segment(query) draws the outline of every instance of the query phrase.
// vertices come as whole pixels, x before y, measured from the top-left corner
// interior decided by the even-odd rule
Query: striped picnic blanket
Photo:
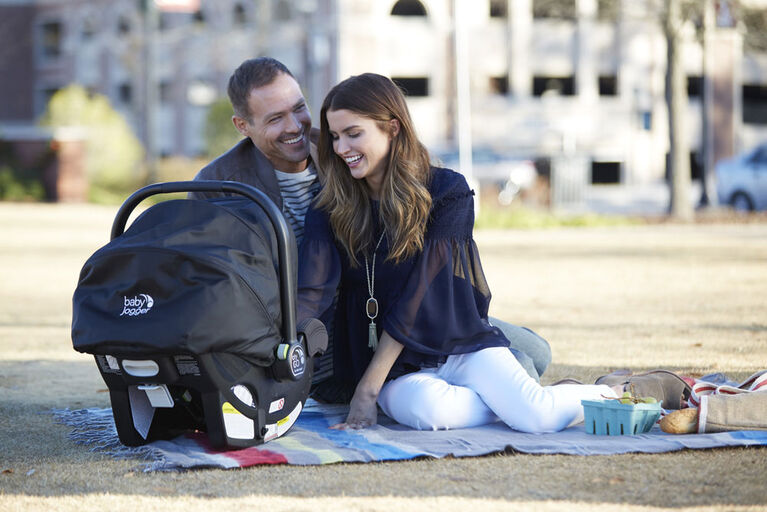
[[[405,460],[421,457],[471,457],[507,451],[544,454],[605,455],[635,452],[657,453],[688,449],[699,449],[729,446],[767,446],[767,431],[741,431],[710,434],[675,435],[662,432],[657,425],[644,435],[602,436],[587,434],[582,423],[557,433],[529,434],[514,431],[500,422],[468,429],[428,431],[417,431],[395,423],[384,415],[379,416],[379,424],[370,428],[353,431],[334,430],[327,428],[344,420],[348,411],[348,406],[320,404],[310,399],[294,426],[286,435],[262,445],[234,451],[215,451],[208,445],[206,435],[197,433],[184,435],[168,441],[156,441],[142,447],[128,448],[119,443],[110,409],[57,410],[53,412],[58,422],[74,427],[69,436],[76,442],[120,458],[145,459],[148,463],[144,470],[149,471],[212,467],[235,468],[264,464],[316,465],[343,462],[361,462]],[[722,376],[719,387],[733,384]]]

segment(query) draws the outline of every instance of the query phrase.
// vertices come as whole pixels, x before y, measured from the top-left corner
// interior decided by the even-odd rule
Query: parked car
[[[721,161],[716,165],[717,189],[720,204],[730,204],[734,209],[743,211],[762,210],[767,210],[767,143],[764,143],[738,156]]]
[[[534,186],[538,173],[535,164],[532,160],[518,160],[509,163],[508,177],[504,183],[503,187],[499,193],[498,198],[499,203],[503,205],[510,205],[515,198],[522,192],[530,189]]]
[[[508,205],[522,192],[533,186],[538,175],[535,164],[532,160],[513,156],[500,154],[488,148],[473,148],[472,155],[473,177],[482,184],[495,184],[501,189],[498,196],[499,202],[504,205]],[[436,161],[440,164],[460,172],[459,155],[457,151],[436,154]]]

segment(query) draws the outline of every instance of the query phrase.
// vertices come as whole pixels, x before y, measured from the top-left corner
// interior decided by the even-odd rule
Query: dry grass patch
[[[727,449],[602,457],[542,456],[511,453],[487,457],[305,467],[263,466],[240,470],[204,470],[179,473],[142,473],[139,460],[115,460],[69,442],[67,427],[54,424],[48,412],[54,408],[107,407],[105,387],[90,356],[74,353],[69,336],[71,297],[81,265],[107,238],[116,208],[81,205],[0,205],[0,408],[0,472],[0,510],[202,510],[256,507],[268,510],[530,510],[655,510],[671,507],[681,510],[764,510],[767,505],[765,448]],[[569,376],[587,381],[609,369],[624,366],[641,369],[663,366],[700,374],[720,370],[739,379],[767,365],[767,264],[767,223],[670,226],[666,225],[543,231],[482,231],[476,236],[493,294],[492,315],[532,328],[551,340],[555,361],[543,381]]]

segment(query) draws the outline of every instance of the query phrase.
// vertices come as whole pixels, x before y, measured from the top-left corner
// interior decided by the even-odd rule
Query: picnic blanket
[[[310,399],[293,428],[286,435],[262,445],[241,450],[217,451],[211,449],[204,434],[192,433],[166,441],[156,441],[142,447],[128,448],[119,442],[110,409],[53,410],[57,421],[73,427],[70,437],[76,442],[120,458],[134,458],[148,460],[145,471],[157,471],[207,467],[236,468],[264,464],[315,465],[342,462],[362,462],[404,460],[422,457],[471,457],[506,451],[539,454],[605,455],[635,452],[653,453],[732,446],[767,446],[767,431],[740,431],[709,434],[674,435],[662,432],[657,425],[645,434],[620,436],[602,436],[587,434],[582,423],[556,433],[530,434],[514,431],[501,422],[468,429],[419,431],[396,423],[380,414],[378,425],[362,430],[332,430],[327,428],[344,420],[349,406],[321,404]]]

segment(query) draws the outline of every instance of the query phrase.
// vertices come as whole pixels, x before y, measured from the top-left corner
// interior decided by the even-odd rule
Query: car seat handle
[[[266,194],[254,187],[240,182],[207,180],[197,180],[193,181],[168,182],[152,184],[139,189],[126,199],[118,211],[112,226],[111,240],[123,234],[130,214],[144,200],[153,195],[184,192],[205,192],[232,193],[244,196],[256,203],[267,215],[274,229],[278,244],[277,250],[279,262],[280,290],[283,324],[283,336],[289,344],[297,343],[296,316],[296,284],[294,276],[293,261],[290,257],[290,248],[294,243],[294,236],[280,210]]]

